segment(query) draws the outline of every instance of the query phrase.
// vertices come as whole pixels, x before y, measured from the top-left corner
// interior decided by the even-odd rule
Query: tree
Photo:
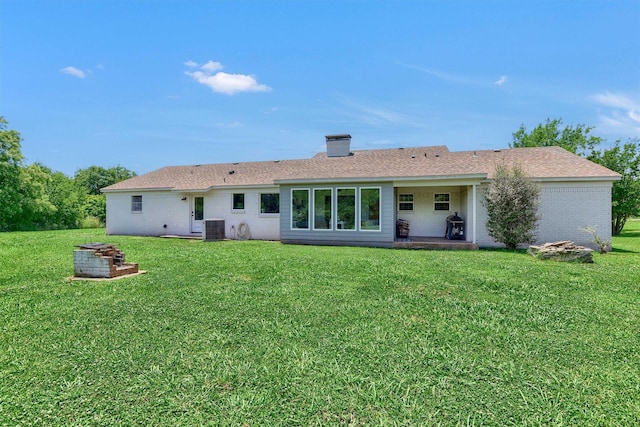
[[[21,170],[23,157],[21,151],[21,139],[20,134],[16,131],[7,129],[8,122],[0,115],[0,231],[9,230],[19,215],[21,207],[20,204],[21,197],[19,192],[21,175]]]
[[[21,174],[19,193],[21,197],[20,202],[20,213],[19,217],[15,218],[11,228],[14,230],[37,230],[50,228],[48,221],[51,216],[53,216],[57,209],[51,201],[47,190],[51,180],[49,170],[36,163],[21,168]]]
[[[106,202],[104,194],[101,194],[100,190],[105,187],[130,178],[136,176],[136,173],[121,166],[106,168],[98,166],[90,166],[89,168],[77,170],[74,177],[76,184],[84,194],[84,196],[81,201],[82,207],[82,215],[83,219],[90,218],[98,219],[103,225],[106,220]]]
[[[589,134],[593,127],[588,127],[581,124],[574,126],[567,126],[561,129],[563,123],[561,119],[547,120],[545,124],[539,124],[529,134],[523,124],[517,131],[512,134],[513,140],[509,147],[516,148],[532,147],[555,146],[559,146],[573,153],[584,156],[586,155],[602,142],[601,138]]]
[[[517,164],[510,167],[505,164],[499,164],[496,169],[487,189],[483,203],[487,210],[488,219],[486,224],[489,235],[497,242],[503,243],[509,249],[516,249],[519,244],[533,243],[536,237],[535,232],[537,227],[540,187],[527,176],[521,166]]]
[[[640,141],[637,139],[631,139],[623,145],[618,140],[612,148],[600,151],[593,151],[589,157],[589,160],[593,161],[621,174],[622,176],[621,180],[614,183],[612,189],[612,235],[619,235],[623,228],[627,220],[631,217],[640,215]]]
[[[19,132],[7,129],[8,122],[0,115],[0,231],[37,229],[42,226],[42,216],[56,209],[49,201],[45,189],[48,178],[47,173],[42,170],[39,165],[24,166],[21,148],[21,137]]]
[[[40,168],[50,176],[46,185],[46,193],[50,202],[57,208],[47,216],[45,220],[49,229],[60,229],[77,228],[82,217],[82,213],[80,200],[83,195],[74,182],[74,180],[61,172],[55,172],[40,164]]]
[[[97,195],[101,194],[100,189],[132,177],[136,176],[136,173],[121,166],[112,167],[108,169],[100,166],[90,166],[89,168],[76,170],[74,178],[77,184],[85,190],[87,194]]]

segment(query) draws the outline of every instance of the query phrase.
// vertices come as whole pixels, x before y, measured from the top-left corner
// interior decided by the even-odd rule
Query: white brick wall
[[[78,250],[74,250],[74,274],[78,277],[111,277],[111,270],[113,262],[112,258],[106,257],[102,257],[93,250],[87,249],[82,249]]]
[[[580,245],[596,248],[589,233],[580,230],[587,226],[596,226],[599,235],[605,240],[611,240],[611,183],[605,182],[574,182],[570,183],[541,183],[540,216],[537,244],[562,240],[570,240]],[[478,193],[479,202],[478,211],[478,244],[482,247],[497,247],[504,246],[493,241],[486,231],[485,226],[487,218],[485,209],[480,202],[484,197],[483,193],[485,186]]]

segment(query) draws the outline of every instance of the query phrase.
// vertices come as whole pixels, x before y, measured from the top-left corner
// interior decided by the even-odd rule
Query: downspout
[[[476,202],[476,184],[473,184],[472,187],[472,243],[475,244],[477,239],[476,234],[477,215]]]

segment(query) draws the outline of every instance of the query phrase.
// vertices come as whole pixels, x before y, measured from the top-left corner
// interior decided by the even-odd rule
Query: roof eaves
[[[271,184],[240,184],[236,185],[232,184],[224,185],[214,185],[209,187],[204,191],[208,191],[218,189],[251,189],[272,188],[278,185],[273,183]]]
[[[621,175],[612,175],[608,176],[591,176],[557,177],[549,177],[531,178],[535,181],[548,182],[575,181],[598,182],[596,181],[605,182],[618,181],[622,179]]]
[[[434,181],[439,181],[461,179],[487,179],[487,173],[476,173],[474,174],[437,175],[419,176],[404,176],[396,177],[392,176],[368,177],[329,178],[305,178],[283,179],[278,179],[273,182],[277,185],[282,184],[305,184],[328,183],[336,182],[337,183],[371,182],[410,181],[423,181],[427,180]]]
[[[145,188],[141,187],[129,188],[121,188],[111,189],[107,187],[99,190],[103,193],[129,192],[153,191],[172,191],[175,187],[155,187]]]

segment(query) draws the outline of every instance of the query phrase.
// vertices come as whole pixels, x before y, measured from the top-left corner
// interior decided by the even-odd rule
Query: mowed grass
[[[104,230],[19,233],[0,233],[0,425],[237,425],[258,426],[301,425],[640,425],[640,222],[630,222],[624,235],[614,239],[615,252],[596,256],[594,265],[542,262],[520,251],[420,251],[365,248],[294,246],[271,242],[243,241],[208,242],[104,235]],[[115,243],[148,274],[112,281],[66,281],[73,273],[73,245],[95,241]]]

